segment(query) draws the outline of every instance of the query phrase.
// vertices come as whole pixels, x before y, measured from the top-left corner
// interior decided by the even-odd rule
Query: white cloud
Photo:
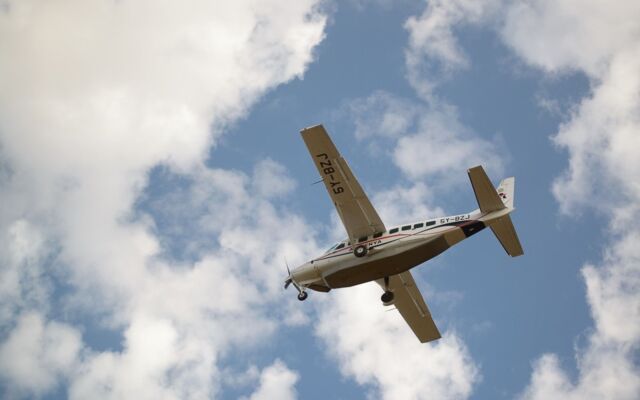
[[[454,28],[466,24],[476,24],[486,20],[491,16],[499,2],[491,0],[485,1],[463,0],[448,1],[444,0],[429,1],[424,11],[419,17],[412,16],[406,21],[405,28],[410,32],[409,45],[405,53],[407,69],[407,77],[410,83],[423,98],[428,99],[432,97],[435,86],[452,71],[467,67],[469,63],[467,56],[459,46],[455,35]]]
[[[576,71],[583,71],[595,77],[603,74],[608,67],[611,57],[636,44],[639,31],[637,20],[640,15],[640,5],[634,1],[613,3],[601,0],[571,1],[536,0],[509,5],[506,9],[506,20],[502,30],[503,38],[525,61],[553,73],[569,70]]]
[[[640,393],[640,368],[637,364],[636,352],[640,335],[640,297],[637,292],[640,287],[640,250],[637,246],[640,235],[637,231],[626,236],[609,250],[602,265],[598,266],[588,265],[581,270],[587,286],[587,297],[595,324],[594,331],[589,334],[587,344],[577,355],[578,379],[574,381],[561,366],[557,356],[553,354],[545,354],[535,362],[533,374],[530,383],[521,395],[522,399],[583,399],[587,398],[636,399]]]
[[[263,369],[260,375],[259,385],[255,392],[250,396],[249,400],[269,400],[273,399],[292,400],[297,398],[297,394],[295,388],[295,384],[298,379],[298,374],[288,368],[281,360],[277,360],[271,365]]]
[[[295,187],[295,183],[292,179],[288,177],[287,172],[283,166],[270,159],[265,159],[258,163],[254,169],[254,184],[259,195],[267,198],[274,197],[282,197],[285,195],[290,193]]]
[[[461,340],[451,331],[446,332],[443,338],[431,344],[421,344],[397,311],[386,311],[379,301],[381,290],[375,282],[347,289],[332,292],[330,298],[320,306],[320,318],[315,332],[326,342],[327,351],[338,360],[342,374],[354,378],[360,385],[369,385],[382,399],[436,399],[465,398],[469,396],[473,386],[480,378],[479,371]]]
[[[75,366],[82,344],[80,333],[71,326],[53,321],[46,322],[41,314],[34,312],[21,314],[16,325],[0,348],[0,378],[4,381],[10,383],[9,395],[39,396],[56,387],[59,378],[66,377]]]
[[[616,207],[623,209],[637,205],[640,198],[640,188],[634,180],[640,175],[640,164],[634,150],[640,146],[640,137],[636,134],[640,128],[640,116],[638,112],[640,108],[640,79],[636,73],[640,68],[640,46],[636,45],[610,59],[609,67],[605,74],[597,77],[599,83],[595,83],[590,96],[582,101],[571,120],[562,125],[554,138],[554,142],[569,152],[569,169],[554,183],[553,192],[560,204],[562,211],[568,214],[582,206],[594,206],[606,213],[617,212]]]
[[[395,224],[399,224],[444,215],[444,211],[439,207],[434,206],[433,191],[428,189],[425,184],[419,182],[409,186],[395,186],[381,192],[376,193],[373,200],[377,210],[388,229]]]
[[[637,349],[640,342],[640,257],[636,244],[640,234],[636,226],[628,223],[640,217],[640,164],[636,152],[640,145],[640,80],[637,73],[640,68],[640,6],[633,2],[590,1],[577,3],[570,1],[536,1],[509,6],[503,33],[504,40],[527,62],[551,74],[580,71],[590,79],[591,93],[581,101],[569,120],[560,126],[553,142],[569,153],[569,168],[553,183],[553,192],[563,213],[573,215],[589,209],[611,218],[607,233],[610,242],[600,265],[586,265],[581,269],[587,288],[587,298],[595,324],[594,330],[589,333],[587,345],[576,353],[579,375],[572,381],[559,364],[557,357],[551,354],[544,355],[535,364],[531,382],[522,394],[522,398],[533,399],[599,398],[630,399],[640,397],[640,369],[637,362]]]
[[[137,218],[132,209],[147,182],[148,172],[160,163],[182,174],[207,175],[202,163],[223,128],[241,116],[265,91],[302,75],[313,56],[313,48],[322,40],[325,18],[316,1],[264,1],[160,3],[153,1],[119,2],[68,0],[52,3],[24,0],[5,2],[0,19],[0,143],[2,166],[0,233],[13,241],[2,245],[2,260],[10,259],[26,237],[40,238],[41,243],[56,243],[55,261],[66,291],[65,308],[81,318],[83,312],[101,315],[108,328],[124,333],[122,350],[87,352],[69,375],[71,398],[170,398],[215,396],[220,385],[217,370],[220,354],[238,343],[251,345],[273,333],[274,324],[256,304],[256,286],[261,278],[248,269],[248,251],[235,251],[238,245],[226,237],[224,245],[234,251],[214,249],[194,262],[175,263],[159,258],[161,245],[147,217]],[[37,255],[48,251],[25,247],[25,257],[17,259],[8,274],[18,274],[20,289],[7,289],[7,303],[32,297],[28,282],[36,280],[43,262]],[[267,202],[272,190],[289,191],[290,180],[279,185],[257,186],[257,204],[243,209],[263,212],[262,223],[270,225],[279,214]],[[216,193],[234,194],[223,182],[251,181],[233,172],[213,171]],[[55,364],[42,363],[42,392],[55,386]],[[40,347],[26,347],[25,361],[39,358]],[[226,216],[242,230],[244,213]],[[241,188],[235,195],[246,204],[253,202]],[[13,326],[10,314],[3,311],[2,327]],[[20,377],[6,371],[9,387]],[[271,163],[268,178],[281,171]],[[14,342],[9,335],[2,348],[12,348]],[[41,322],[47,332],[52,323]],[[298,235],[296,223],[289,232]]]
[[[248,349],[271,337],[277,327],[275,317],[290,324],[306,323],[306,316],[291,303],[298,303],[292,295],[274,311],[273,301],[280,298],[283,280],[286,275],[283,261],[286,256],[295,262],[319,251],[302,218],[279,210],[259,193],[258,176],[249,177],[239,172],[207,169],[191,175],[192,184],[174,193],[163,202],[164,207],[179,216],[170,222],[181,232],[193,225],[192,240],[200,245],[209,244],[209,250],[199,252],[195,264],[168,265],[161,259],[150,263],[150,268],[139,277],[136,291],[122,310],[114,315],[126,327],[122,352],[105,352],[93,354],[84,362],[82,371],[72,383],[71,392],[73,398],[84,398],[98,390],[98,397],[117,398],[134,394],[136,398],[188,398],[215,395],[220,389],[221,374],[218,359],[232,348]],[[200,226],[180,217],[190,212],[204,221],[214,221],[221,216],[226,216],[222,224],[204,222]],[[234,214],[228,215],[225,210],[235,210]],[[156,340],[144,340],[151,335]],[[159,213],[155,218],[163,219]]]
[[[389,138],[395,138],[404,134],[411,129],[418,114],[421,110],[419,105],[408,100],[395,96],[390,93],[379,90],[365,98],[356,99],[350,102],[348,106],[350,113],[353,117],[356,125],[355,137],[359,140],[364,140],[376,137]]]
[[[0,231],[0,321],[11,321],[17,312],[24,309],[43,309],[48,307],[47,299],[50,292],[50,286],[42,264],[45,257],[51,250],[45,241],[42,233],[25,219],[19,219],[8,226],[4,231]]]
[[[394,152],[394,161],[404,173],[413,179],[432,176],[441,177],[446,176],[445,183],[466,181],[466,169],[478,165],[483,165],[490,175],[502,174],[505,156],[496,144],[482,138],[460,123],[454,107],[444,105],[438,109],[433,109],[421,115],[417,130],[414,134],[406,135],[399,139]]]
[[[466,181],[466,169],[476,165],[484,165],[491,175],[501,175],[503,171],[506,156],[498,140],[488,141],[460,122],[456,108],[432,96],[428,101],[412,101],[379,90],[368,97],[352,101],[349,107],[355,119],[356,129],[355,136],[369,148],[376,156],[382,151],[384,156],[388,155],[392,157],[395,164],[412,182],[427,178],[429,185],[451,187]]]

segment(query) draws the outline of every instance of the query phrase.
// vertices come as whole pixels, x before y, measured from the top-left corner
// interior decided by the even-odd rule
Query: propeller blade
[[[289,267],[288,264],[286,257],[284,257],[284,259],[288,275],[288,277],[285,282],[284,289],[286,290],[292,282],[291,272]]]
[[[288,264],[286,257],[284,257],[285,264],[287,269],[288,275],[290,276],[291,274]]]

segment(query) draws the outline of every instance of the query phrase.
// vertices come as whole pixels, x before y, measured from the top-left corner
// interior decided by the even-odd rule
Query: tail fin
[[[510,256],[515,257],[524,254],[523,250],[509,214],[514,208],[513,203],[515,179],[512,177],[504,179],[496,190],[486,174],[482,166],[477,166],[467,170],[480,208],[482,213],[487,214],[496,211],[507,209],[508,212],[495,219],[489,217],[486,221],[505,250]]]
[[[513,209],[514,187],[515,179],[514,177],[510,177],[502,180],[500,184],[497,189],[497,193],[502,200],[504,204],[507,208]]]

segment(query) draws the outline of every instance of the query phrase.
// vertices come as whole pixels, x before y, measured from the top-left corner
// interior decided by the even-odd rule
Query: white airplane
[[[290,271],[285,283],[285,288],[292,284],[298,291],[298,299],[302,301],[308,297],[306,289],[329,293],[331,289],[348,287],[375,280],[384,290],[381,299],[384,305],[394,305],[422,343],[435,340],[441,337],[428,308],[409,270],[427,261],[488,226],[503,246],[508,255],[515,257],[524,253],[509,215],[513,210],[514,177],[505,178],[496,190],[481,166],[470,168],[468,173],[480,209],[462,214],[419,221],[387,229],[346,162],[341,156],[322,125],[318,125],[301,130],[302,136],[347,232],[348,238],[334,245],[324,254]]]

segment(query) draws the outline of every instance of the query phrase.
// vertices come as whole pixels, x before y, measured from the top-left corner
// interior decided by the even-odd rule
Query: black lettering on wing
[[[330,167],[332,166],[331,161],[320,161],[320,167],[324,169],[325,168]]]

